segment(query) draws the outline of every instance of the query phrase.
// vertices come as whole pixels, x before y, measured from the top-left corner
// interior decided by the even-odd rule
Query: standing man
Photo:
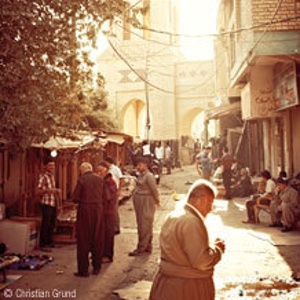
[[[159,163],[159,174],[163,173],[162,172],[163,167],[164,163],[164,147],[161,141],[157,142],[155,147],[154,149],[154,153],[155,157]]]
[[[173,161],[173,156],[171,147],[169,142],[166,142],[164,157],[165,155],[165,165],[167,169],[167,174],[170,175],[171,173],[173,163],[172,159]]]
[[[193,162],[197,161],[196,160],[196,157],[199,152],[200,152],[201,148],[201,143],[199,139],[198,140],[198,137],[194,143],[194,153]]]
[[[149,171],[147,159],[143,158],[137,163],[137,168],[139,175],[135,192],[133,196],[133,201],[136,217],[138,233],[138,243],[137,248],[133,251],[129,253],[129,256],[137,256],[141,255],[145,253],[151,253],[152,249],[153,227],[154,218],[155,210],[155,205],[159,205],[159,195],[157,187],[156,180],[153,174]]]
[[[199,175],[204,179],[209,180],[211,176],[212,167],[212,163],[210,157],[211,148],[210,146],[206,146],[203,151],[200,152],[196,157],[196,168],[198,172]]]
[[[161,257],[160,262],[159,269],[154,279],[150,294],[150,300],[211,300],[215,299],[215,289],[213,280],[214,266],[221,260],[222,254],[225,250],[225,242],[217,238],[213,246],[210,246],[208,234],[204,219],[211,210],[216,193],[215,187],[209,182],[200,178],[191,187],[188,193],[186,203],[169,214],[161,229],[160,238]]]
[[[78,204],[77,213],[77,263],[78,271],[73,275],[81,277],[89,277],[89,253],[91,252],[92,256],[93,274],[97,275],[100,273],[103,250],[103,230],[102,226],[103,220],[103,179],[99,176],[93,173],[93,169],[91,163],[83,162],[79,168],[81,175],[78,180],[72,196],[73,201]]]
[[[55,227],[57,208],[57,203],[56,199],[60,196],[60,189],[57,189],[55,183],[55,161],[47,161],[44,165],[44,173],[40,176],[37,188],[36,194],[41,197],[41,207],[42,219],[40,237],[40,247],[42,251],[49,252],[51,251],[50,247],[54,247],[53,234]]]
[[[119,191],[120,185],[120,180],[123,175],[121,170],[115,163],[113,158],[111,157],[106,157],[105,160],[109,168],[109,173],[111,173],[114,181],[115,181],[117,186],[117,190]],[[116,202],[115,215],[115,221],[114,230],[115,234],[120,234],[120,219],[118,207],[119,205],[118,201]]]
[[[103,178],[104,182],[104,191],[103,196],[104,194],[103,204],[104,210],[103,214],[104,238],[103,242],[104,242],[103,252],[102,263],[109,263],[113,261],[114,255],[114,240],[115,232],[114,234],[115,216],[116,203],[118,200],[117,191],[117,187],[115,182],[112,177],[112,173],[109,173],[109,168],[106,162],[101,162],[98,166],[96,171],[99,176]]]
[[[222,166],[223,172],[222,172],[224,188],[225,188],[225,193],[224,198],[228,200],[231,200],[232,198],[231,189],[232,169],[232,168],[234,161],[233,157],[229,154],[229,151],[227,147],[224,147],[223,150],[223,155],[220,159],[220,165]]]

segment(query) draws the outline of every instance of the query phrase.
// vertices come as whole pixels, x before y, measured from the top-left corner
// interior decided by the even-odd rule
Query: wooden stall
[[[39,206],[40,199],[35,196],[34,192],[40,175],[43,169],[43,163],[45,159],[53,158],[56,163],[56,173],[55,175],[57,187],[61,189],[61,200],[57,222],[57,234],[55,238],[57,242],[75,242],[76,207],[70,200],[71,195],[75,187],[79,175],[78,172],[79,165],[83,162],[90,162],[95,167],[107,156],[113,157],[119,166],[125,166],[127,157],[126,150],[132,141],[130,136],[119,133],[103,133],[98,131],[91,133],[79,133],[77,139],[73,140],[58,137],[52,138],[44,144],[35,144],[26,152],[25,183],[25,192],[20,201],[19,215],[24,218],[35,218],[40,215]]]

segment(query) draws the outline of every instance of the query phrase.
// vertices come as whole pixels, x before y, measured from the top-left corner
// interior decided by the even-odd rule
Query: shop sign
[[[296,69],[296,64],[294,62],[281,66],[280,70],[275,70],[275,74],[274,87],[274,97],[277,109],[280,110],[295,106],[299,104],[298,91]]]
[[[245,85],[241,92],[242,112],[242,118],[245,120],[249,120],[271,118],[276,115],[276,104],[274,100],[273,93],[273,75],[272,68],[264,66],[257,66],[252,69],[249,82]]]

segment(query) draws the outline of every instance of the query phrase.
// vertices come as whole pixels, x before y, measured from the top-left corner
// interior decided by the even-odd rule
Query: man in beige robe
[[[138,161],[137,168],[139,175],[137,181],[136,188],[133,197],[133,201],[136,217],[137,226],[138,234],[138,243],[136,249],[130,252],[128,256],[137,256],[146,254],[150,254],[152,250],[153,226],[155,211],[157,206],[159,206],[159,195],[157,186],[156,181],[154,175],[149,171],[147,159],[143,158]]]
[[[191,187],[188,193],[187,202],[182,208],[174,211],[169,214],[161,230],[160,237],[161,261],[150,292],[150,300],[211,300],[215,298],[215,289],[213,279],[214,267],[220,260],[225,248],[225,242],[217,238],[213,246],[209,246],[209,239],[207,230],[203,220],[211,210],[216,193],[212,184],[206,180],[200,179],[195,182]]]

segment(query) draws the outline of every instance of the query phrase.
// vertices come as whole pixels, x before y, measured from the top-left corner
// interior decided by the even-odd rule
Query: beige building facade
[[[241,0],[222,0],[219,7],[218,24],[219,37],[216,43],[216,65],[220,64],[220,71],[217,75],[217,94],[229,103],[233,99],[239,99],[241,106],[241,111],[243,123],[243,128],[239,144],[240,148],[235,151],[239,158],[244,153],[244,160],[253,172],[258,173],[264,169],[270,170],[273,176],[277,178],[279,170],[285,170],[290,176],[300,171],[300,160],[297,154],[300,150],[300,144],[297,132],[300,116],[299,100],[300,26],[300,2],[295,0],[285,0],[281,1],[273,0],[264,1],[260,0],[245,1]]]
[[[209,108],[214,106],[215,96],[215,66],[214,61],[187,61],[181,53],[179,39],[177,35],[178,17],[176,1],[169,0],[163,1],[150,0],[139,2],[135,8],[144,10],[139,15],[139,20],[146,27],[142,29],[136,29],[126,21],[126,15],[120,20],[115,22],[112,28],[113,34],[108,38],[109,42],[108,48],[99,56],[97,61],[98,71],[102,73],[106,80],[106,88],[109,94],[110,106],[114,109],[119,126],[120,131],[131,135],[139,140],[180,140],[182,136],[193,136],[193,123],[199,114]]]

